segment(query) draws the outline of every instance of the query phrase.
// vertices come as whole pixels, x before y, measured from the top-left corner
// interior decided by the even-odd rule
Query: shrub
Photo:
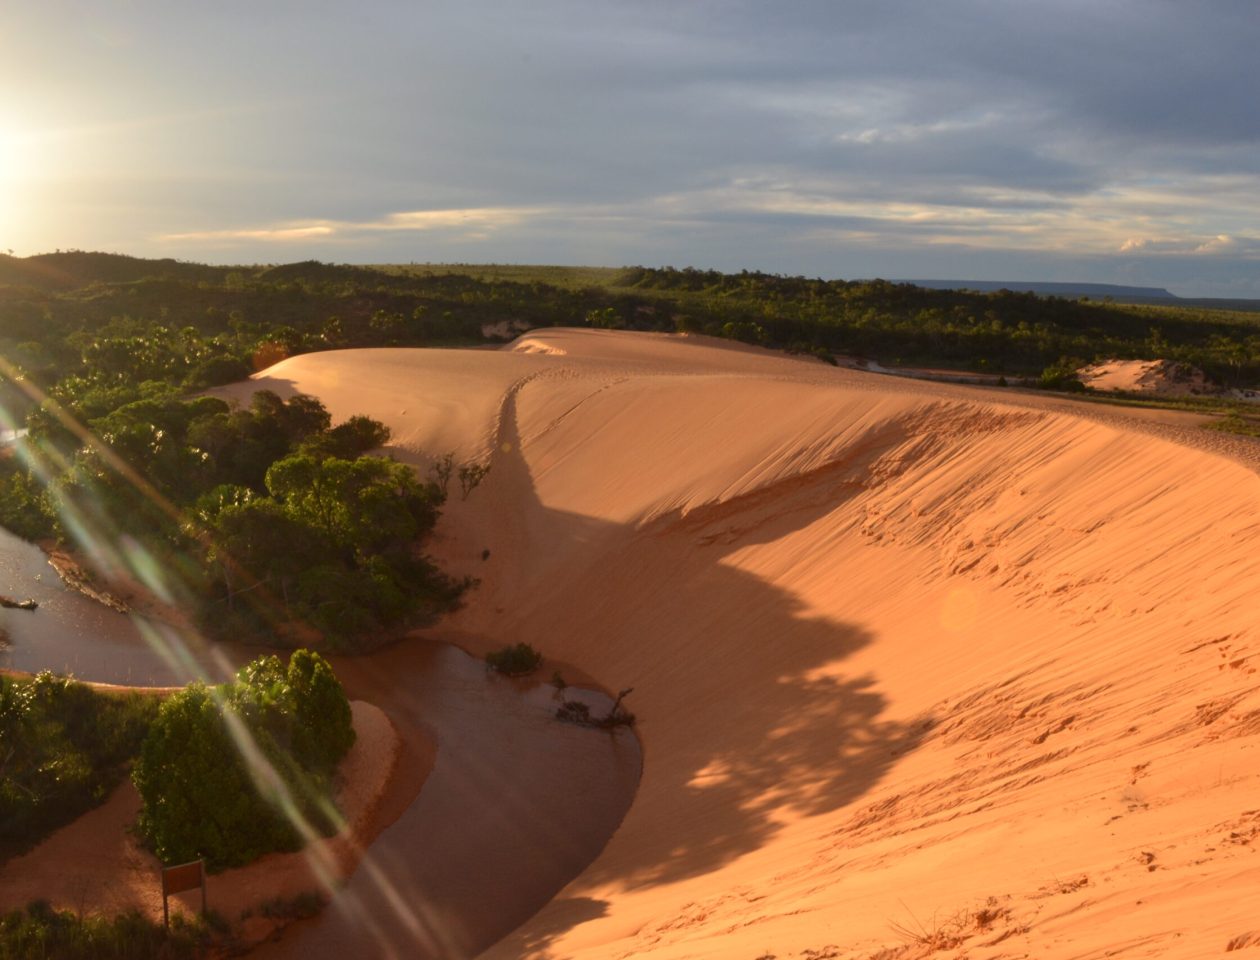
[[[543,660],[542,655],[528,644],[518,643],[487,654],[485,658],[488,667],[507,676],[524,676],[536,670]]]
[[[275,896],[259,905],[258,912],[261,916],[275,919],[290,920],[305,919],[317,915],[325,904],[324,898],[316,891],[307,891],[288,898]]]
[[[1083,365],[1083,361],[1064,357],[1057,362],[1044,368],[1038,380],[1038,386],[1042,389],[1079,392],[1085,389],[1078,376],[1077,369]]]
[[[139,749],[160,704],[155,697],[141,694],[100,693],[83,684],[45,672],[27,681],[0,677],[0,855],[24,849],[104,800],[124,776],[126,768]]]
[[[621,691],[605,715],[596,717],[591,714],[589,706],[581,701],[569,700],[563,701],[555,713],[556,719],[580,725],[608,729],[620,726],[633,726],[636,721],[635,715],[624,709],[622,705],[626,696],[633,692],[633,688],[628,688]]]
[[[490,471],[490,464],[467,464],[459,467],[458,474],[461,487],[462,499],[466,500],[471,493],[484,479]]]
[[[300,649],[291,657],[287,668],[274,656],[259,658],[239,671],[235,682],[212,688],[195,683],[167,700],[154,723],[132,775],[144,803],[138,825],[141,834],[165,863],[205,858],[210,869],[241,865],[271,851],[298,849],[304,836],[300,824],[327,833],[335,826],[329,816],[332,773],[354,740],[349,704],[328,663],[316,653]]]
[[[98,960],[102,958],[127,958],[137,960],[174,960],[204,956],[210,940],[210,933],[204,921],[188,921],[181,915],[173,916],[170,931],[133,911],[116,917],[79,916],[69,911],[56,911],[45,901],[30,903],[26,909],[0,915],[0,957],[10,960]]]

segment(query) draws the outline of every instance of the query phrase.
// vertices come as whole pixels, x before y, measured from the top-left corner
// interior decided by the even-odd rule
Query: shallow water
[[[487,674],[483,664],[451,645],[420,641],[400,645],[370,657],[335,664],[352,695],[381,705],[400,728],[427,729],[438,743],[437,761],[417,800],[373,844],[363,865],[320,917],[292,926],[280,941],[259,951],[263,957],[469,957],[488,947],[532,915],[595,858],[622,819],[633,798],[641,768],[640,744],[628,729],[607,732],[556,722],[552,687]],[[582,690],[579,695],[597,711],[611,703],[604,695]]]
[[[40,604],[37,610],[0,609],[0,630],[7,639],[0,646],[0,667],[33,672],[45,669],[86,680],[139,685],[163,685],[187,681],[196,665],[213,662],[207,652],[183,655],[186,644],[167,627],[119,613],[65,586],[41,549],[0,528],[0,594],[18,600],[33,598]]]
[[[641,769],[640,743],[628,728],[610,732],[577,727],[554,720],[555,702],[551,686],[488,674],[483,664],[450,644],[417,638],[365,656],[333,660],[350,697],[375,703],[389,715],[406,743],[432,738],[439,746],[435,763],[419,794],[377,838],[348,884],[319,917],[292,926],[281,940],[258,951],[264,957],[469,957],[491,945],[537,911],[599,854],[633,800]],[[201,671],[219,679],[260,651],[244,647],[202,647],[168,627],[114,612],[66,587],[38,548],[0,529],[0,594],[41,603],[36,611],[0,609],[0,622],[10,641],[0,648],[0,667],[31,671],[49,669],[88,680],[139,685],[180,684]],[[583,698],[596,713],[608,708],[607,696],[570,687],[567,696]],[[401,770],[402,781],[418,771]]]

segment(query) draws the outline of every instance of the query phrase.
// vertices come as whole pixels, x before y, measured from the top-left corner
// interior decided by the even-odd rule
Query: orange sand
[[[1083,384],[1093,390],[1105,392],[1124,392],[1163,397],[1180,397],[1219,394],[1222,390],[1208,382],[1202,371],[1188,365],[1165,360],[1111,360],[1083,367],[1077,373]]]
[[[208,906],[236,926],[244,942],[266,938],[278,924],[260,917],[242,918],[274,898],[290,899],[303,892],[320,892],[350,876],[367,846],[386,824],[379,815],[399,753],[399,739],[390,720],[380,709],[361,701],[352,701],[356,741],[338,770],[337,801],[347,824],[340,832],[297,853],[269,855],[246,867],[225,871],[207,878]],[[85,913],[119,914],[135,909],[160,923],[162,907],[159,861],[140,846],[130,831],[140,810],[140,797],[129,781],[123,784],[99,807],[59,831],[30,852],[0,867],[0,910],[16,909],[35,899],[48,899],[55,907]],[[199,891],[172,897],[171,910],[191,912],[201,909]]]
[[[465,502],[452,496],[435,549],[449,571],[483,578],[451,625],[477,647],[524,640],[617,688],[630,686],[645,748],[643,783],[630,813],[601,856],[530,922],[490,952],[490,957],[923,957],[1205,957],[1260,937],[1253,895],[1260,886],[1260,767],[1260,626],[1260,489],[1253,448],[1229,438],[1006,392],[882,378],[695,338],[572,330],[533,331],[502,352],[382,350],[316,354],[284,360],[252,385],[317,394],[337,418],[367,412],[394,428],[393,453],[417,465],[448,449],[464,460],[490,459],[492,474]]]

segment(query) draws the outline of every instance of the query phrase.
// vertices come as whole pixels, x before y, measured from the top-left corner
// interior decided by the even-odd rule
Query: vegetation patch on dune
[[[529,644],[519,643],[487,653],[485,657],[488,668],[508,676],[525,676],[535,671],[540,665],[544,657]]]
[[[419,546],[435,524],[446,493],[434,482],[420,480],[410,468],[369,453],[388,441],[390,432],[380,423],[358,415],[336,426],[319,400],[299,394],[286,400],[267,390],[255,394],[248,408],[234,408],[214,397],[184,398],[159,383],[145,395],[97,416],[97,391],[89,389],[71,415],[47,403],[32,413],[23,461],[0,461],[0,521],[29,536],[55,534],[90,552],[104,541],[127,537],[162,570],[171,590],[210,635],[295,644],[314,632],[329,646],[350,647],[370,641],[395,623],[449,607],[461,589],[426,560]],[[74,429],[79,418],[87,420],[90,437]]]
[[[165,698],[152,694],[98,689],[45,672],[29,679],[0,675],[0,860],[21,852],[106,799],[130,771],[143,803],[137,830],[160,859],[168,863],[205,858],[213,869],[244,864],[269,851],[297,849],[313,836],[333,833],[340,821],[332,802],[334,772],[355,739],[349,700],[326,660],[310,650],[297,650],[285,665],[275,656],[261,657],[239,670],[235,680],[212,688],[197,682]]]

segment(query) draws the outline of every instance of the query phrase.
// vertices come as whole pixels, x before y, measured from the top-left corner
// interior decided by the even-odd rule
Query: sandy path
[[[319,395],[337,418],[366,410],[395,427],[402,455],[453,448],[462,459],[492,457],[492,474],[465,504],[455,498],[444,515],[436,550],[451,572],[479,575],[483,584],[449,626],[473,645],[522,639],[612,685],[632,686],[646,753],[642,784],[626,820],[600,857],[537,916],[488,954],[493,957],[913,957],[946,950],[973,957],[1205,957],[1260,936],[1249,898],[1259,881],[1256,748],[1260,743],[1260,559],[1260,481],[1254,444],[1195,429],[1195,417],[1141,414],[1022,393],[878,377],[693,338],[549,329],[522,338],[512,351],[364,351],[291,358],[261,381]],[[451,422],[438,401],[453,385],[461,392]]]

